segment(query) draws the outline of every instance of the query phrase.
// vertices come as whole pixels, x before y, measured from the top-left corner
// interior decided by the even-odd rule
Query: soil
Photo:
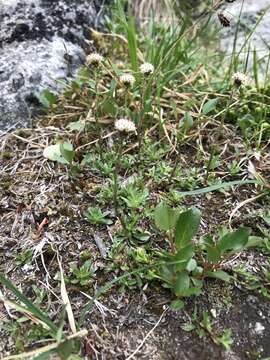
[[[32,284],[50,293],[51,303],[49,314],[53,320],[59,312],[59,298],[52,294],[59,294],[60,285],[55,276],[59,269],[53,247],[58,249],[64,271],[68,276],[72,262],[81,262],[81,255],[84,250],[90,251],[96,273],[93,283],[86,289],[67,283],[67,288],[76,318],[80,317],[82,306],[88,301],[82,291],[93,296],[95,289],[120,274],[107,274],[105,270],[110,261],[102,257],[94,240],[96,234],[102,238],[107,249],[111,249],[112,241],[111,233],[115,225],[106,227],[102,230],[95,229],[84,220],[83,213],[94,198],[91,192],[101,182],[88,169],[76,183],[69,180],[65,167],[45,160],[42,155],[44,147],[56,137],[71,136],[68,132],[52,127],[19,130],[1,137],[1,145],[0,180],[1,184],[0,213],[0,269],[29,297],[33,296]],[[147,359],[151,360],[220,359],[264,359],[270,356],[270,320],[269,300],[261,296],[258,290],[249,290],[238,282],[229,285],[213,280],[206,282],[203,295],[188,300],[184,309],[177,311],[170,310],[168,306],[173,299],[172,295],[157,283],[148,284],[139,290],[121,290],[117,285],[98,299],[100,306],[96,303],[89,313],[83,325],[90,332],[84,343],[86,359]],[[253,195],[254,187],[244,186],[236,191],[216,192],[211,195],[188,198],[184,201],[186,205],[194,204],[203,211],[202,233],[216,231],[217,226],[228,223],[228,215],[238,202]],[[234,259],[233,265],[243,264],[246,269],[255,274],[260,274],[267,265],[267,253],[259,249],[247,251]],[[237,216],[232,222],[233,226],[247,225],[256,230],[258,225],[265,226],[257,215],[260,211],[267,208],[267,200],[261,199],[256,202],[252,202],[245,207],[244,215]],[[5,331],[0,329],[0,344],[1,354],[6,356],[15,351],[15,338]],[[228,352],[215,343],[215,336],[219,336],[226,329],[231,329],[233,341],[232,349]],[[206,333],[200,338],[196,331],[201,329],[200,324],[204,312],[209,313],[213,324],[212,334]],[[7,312],[5,307],[1,303],[0,315],[4,324],[21,317],[15,311]],[[33,250],[32,261],[28,264],[20,265],[17,257],[29,249]],[[190,332],[184,331],[182,327],[191,321],[197,308],[196,330]],[[185,162],[193,163],[193,157],[191,152],[185,155]],[[24,337],[22,330],[26,331],[27,326],[18,331],[16,337]],[[48,219],[48,223],[40,230],[40,224]],[[39,344],[35,342],[28,346],[34,346]],[[268,156],[263,160],[268,164]],[[228,264],[229,271],[233,264]]]

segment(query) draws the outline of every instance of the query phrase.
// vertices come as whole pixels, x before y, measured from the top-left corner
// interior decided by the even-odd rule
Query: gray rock
[[[221,48],[230,54],[233,48],[233,44],[236,27],[240,12],[241,12],[241,18],[236,47],[239,52],[245,42],[245,39],[250,30],[256,28],[249,40],[251,46],[251,50],[256,49],[258,57],[262,59],[265,58],[265,62],[267,62],[267,56],[269,52],[270,29],[269,25],[270,21],[270,0],[244,0],[242,8],[242,1],[238,0],[230,4],[227,3],[224,7],[228,15],[232,17],[232,26],[223,30],[222,33]],[[241,58],[243,59],[246,57],[247,53],[248,44],[243,50]],[[250,62],[249,66],[251,67],[252,59],[252,53],[250,56]]]
[[[30,120],[35,113],[38,103],[38,95],[42,90],[47,89],[58,92],[63,86],[63,80],[75,75],[77,69],[84,61],[86,52],[90,51],[89,44],[89,27],[99,27],[102,23],[102,8],[110,0],[0,0],[0,114],[0,133],[13,126],[30,126]]]

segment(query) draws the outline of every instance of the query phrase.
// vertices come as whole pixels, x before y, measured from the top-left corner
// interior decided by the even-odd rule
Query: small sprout
[[[154,66],[150,63],[143,63],[140,67],[140,71],[142,74],[148,76],[146,75],[150,75],[153,74],[154,70]]]
[[[97,53],[93,53],[89,55],[88,55],[86,59],[86,64],[88,65],[92,65],[97,66],[104,60],[103,56]]]
[[[135,77],[133,75],[129,74],[124,74],[120,76],[120,81],[124,86],[128,86],[132,87],[134,85],[135,81]]]
[[[218,13],[218,18],[220,22],[223,27],[230,27],[231,23],[231,19],[232,19],[230,15],[226,13],[222,12]]]
[[[110,214],[107,212],[102,212],[100,208],[96,207],[89,207],[86,212],[85,215],[88,220],[91,224],[98,225],[98,224],[102,225],[110,225],[112,224],[112,220],[106,217]]]
[[[121,132],[136,132],[136,127],[134,123],[131,120],[127,119],[119,119],[115,121],[115,126],[116,130],[120,131]]]
[[[70,282],[73,284],[78,284],[81,286],[85,286],[89,284],[94,276],[94,269],[90,260],[86,260],[83,265],[79,268],[77,264],[72,264],[70,269],[72,274],[71,277]]]
[[[246,86],[250,83],[250,80],[248,76],[243,73],[239,72],[237,72],[232,75],[232,79],[234,83],[236,86],[240,87],[241,85]]]

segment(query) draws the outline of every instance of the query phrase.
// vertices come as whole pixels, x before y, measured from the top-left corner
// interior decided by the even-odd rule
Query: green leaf
[[[186,323],[188,324],[185,324],[182,326],[181,327],[184,331],[189,332],[194,330],[195,328],[196,330],[196,326],[195,325],[191,323],[190,324]]]
[[[102,113],[108,114],[114,116],[117,114],[117,107],[115,103],[111,100],[110,99],[106,99],[101,105],[101,109]]]
[[[57,96],[53,93],[46,89],[38,96],[40,102],[41,102],[44,107],[48,108],[55,104],[57,101]]]
[[[231,276],[229,274],[222,270],[219,270],[215,271],[210,271],[205,274],[209,277],[218,279],[226,282],[230,282],[231,278]]]
[[[209,262],[216,263],[220,260],[221,256],[221,254],[219,248],[216,246],[206,245],[207,257],[207,259]]]
[[[235,180],[237,181],[225,182],[224,182],[207,187],[194,190],[190,191],[176,192],[183,197],[188,196],[194,196],[203,194],[218,190],[237,185],[254,184],[259,184],[261,183],[257,180]]]
[[[188,263],[194,255],[194,247],[191,245],[189,245],[181,249],[173,256],[172,261],[172,262],[176,262],[175,263],[174,267],[175,271],[182,271],[186,269]]]
[[[57,349],[58,355],[60,356],[61,360],[68,360],[74,349],[74,344],[73,340],[67,340],[61,343],[60,344]]]
[[[174,255],[173,260],[176,261],[184,261],[188,262],[194,255],[194,247],[191,245],[189,245],[181,249]]]
[[[237,251],[241,250],[247,245],[249,236],[249,230],[246,228],[240,228],[234,232],[226,234],[226,235],[222,237],[218,244],[218,247],[221,253],[225,252],[227,250],[232,250]]]
[[[214,246],[215,244],[215,243],[212,236],[208,234],[208,235],[203,236],[201,239],[202,244],[207,245]]]
[[[136,74],[138,71],[138,58],[137,43],[137,39],[135,21],[134,17],[130,14],[129,15],[129,19],[127,24],[126,25],[126,30],[128,42],[128,46],[129,52],[132,68],[132,69]]]
[[[178,299],[173,301],[172,301],[170,305],[170,307],[171,309],[176,311],[182,309],[185,305],[185,304],[182,300]]]
[[[185,112],[184,117],[181,123],[180,122],[180,127],[187,131],[191,129],[193,125],[193,119],[189,112]]]
[[[47,146],[44,150],[43,152],[43,156],[48,159],[52,161],[56,161],[62,164],[70,164],[72,161],[75,155],[72,144],[66,142],[62,144],[56,144]]]
[[[202,291],[201,287],[191,287],[185,291],[182,295],[182,296],[186,297],[195,296],[193,295],[197,296],[201,294],[202,292]]]
[[[69,164],[72,163],[73,159],[74,159],[75,153],[73,149],[73,145],[70,143],[65,142],[60,144],[60,150],[61,154],[63,157]]]
[[[183,295],[188,289],[190,285],[190,280],[189,276],[187,272],[181,272],[177,277],[175,282],[174,289],[176,295],[179,296]]]
[[[85,125],[85,121],[80,120],[78,121],[69,123],[67,126],[67,128],[73,131],[82,131],[84,129]]]
[[[196,277],[191,277],[191,280],[193,284],[196,288],[202,288],[203,286],[203,281],[199,279],[194,278]]]
[[[1,283],[15,295],[26,307],[27,311],[28,311],[43,322],[51,329],[54,334],[56,334],[57,330],[57,328],[55,324],[51,321],[49,317],[48,317],[37,307],[23,294],[18,290],[16,286],[14,286],[10,280],[6,278],[3,274],[0,273],[0,283]]]
[[[262,237],[254,236],[249,236],[248,240],[248,244],[247,242],[246,247],[256,247],[264,243],[264,239]]]
[[[199,210],[193,207],[193,208],[181,213],[178,218],[175,229],[175,243],[177,250],[179,250],[183,248],[189,244],[196,233],[197,233],[200,223],[201,214]]]
[[[163,265],[160,270],[159,275],[163,280],[169,284],[173,284],[172,283],[174,279],[174,273],[168,266],[164,265]]]
[[[45,148],[43,152],[43,156],[47,159],[52,161],[56,161],[63,164],[68,164],[68,161],[64,159],[62,155],[61,154],[60,148],[60,144],[56,144],[54,145],[50,145]]]
[[[190,259],[187,264],[186,266],[186,270],[189,272],[190,272],[194,271],[197,267],[197,263],[195,259]]]
[[[203,115],[206,115],[215,109],[217,105],[218,99],[216,98],[214,99],[212,99],[208,101],[203,105],[202,112]]]
[[[231,348],[232,343],[233,345],[234,340],[232,338],[232,333],[231,329],[225,329],[222,335],[218,337],[217,338],[218,342],[222,345],[223,345],[226,351],[229,351]],[[268,358],[263,359],[266,360],[270,358]]]
[[[169,206],[162,202],[156,208],[154,213],[154,217],[156,226],[165,231],[172,230],[174,227],[177,220],[177,218],[179,214],[178,210],[169,207]]]

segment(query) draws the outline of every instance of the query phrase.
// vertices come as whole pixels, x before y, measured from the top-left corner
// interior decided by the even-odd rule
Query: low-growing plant
[[[107,216],[111,213],[109,211],[103,212],[102,211],[99,207],[89,207],[85,213],[85,215],[87,219],[91,224],[96,225],[108,225],[112,224],[112,220]]]
[[[90,260],[86,260],[82,266],[80,266],[80,267],[75,264],[72,264],[71,267],[72,277],[68,280],[73,284],[78,284],[81,286],[85,286],[89,284],[93,278],[94,274],[94,271],[92,266],[92,262]]]
[[[78,339],[87,335],[87,330],[76,331],[76,326],[64,282],[64,278],[61,266],[61,294],[65,300],[64,308],[60,313],[60,318],[52,321],[45,311],[41,310],[32,300],[27,297],[8,279],[0,272],[0,282],[5,288],[9,290],[16,299],[11,300],[5,296],[0,291],[0,300],[10,308],[24,315],[17,323],[13,322],[12,326],[0,327],[17,337],[16,348],[18,352],[23,352],[22,358],[31,358],[47,360],[56,355],[62,360],[81,360],[80,353],[81,343]],[[27,343],[46,337],[50,343],[31,351],[24,352],[24,347],[25,341],[24,337],[26,337],[26,344],[31,345]],[[21,326],[21,321],[30,321],[34,324],[23,337],[18,326]],[[67,335],[64,329],[65,323],[65,312],[67,312],[70,327],[72,331],[72,335]],[[21,358],[21,355],[16,355],[10,358]]]
[[[217,333],[214,329],[214,325],[212,320],[209,314],[204,311],[201,318],[199,318],[196,309],[191,317],[191,321],[181,326],[184,331],[189,332],[195,332],[199,338],[205,337],[207,334],[213,342],[218,345],[222,345],[227,351],[231,349],[231,345],[233,344],[232,333],[231,329],[225,329],[221,332]]]
[[[31,263],[31,262],[33,255],[33,250],[32,252],[31,248],[20,254],[15,255],[15,261],[16,265],[22,265]]]
[[[210,235],[203,236],[200,240],[195,242],[194,237],[198,232],[200,223],[201,215],[200,211],[194,207],[182,212],[177,209],[171,208],[162,202],[157,207],[155,211],[155,222],[157,226],[166,233],[166,237],[169,242],[169,249],[160,253],[160,259],[165,262],[157,269],[156,276],[162,281],[164,286],[172,290],[175,295],[179,298],[188,297],[192,295],[198,295],[202,292],[203,282],[206,278],[214,278],[230,282],[231,276],[228,272],[224,270],[224,264],[237,252],[241,251],[249,246],[249,229],[242,227],[233,232],[223,231],[216,239]],[[183,307],[183,302],[179,301],[173,305]]]
[[[122,200],[129,209],[133,209],[133,210],[141,208],[145,203],[149,196],[149,192],[147,189],[141,190],[135,188],[133,184],[131,184],[125,188],[121,197]]]

